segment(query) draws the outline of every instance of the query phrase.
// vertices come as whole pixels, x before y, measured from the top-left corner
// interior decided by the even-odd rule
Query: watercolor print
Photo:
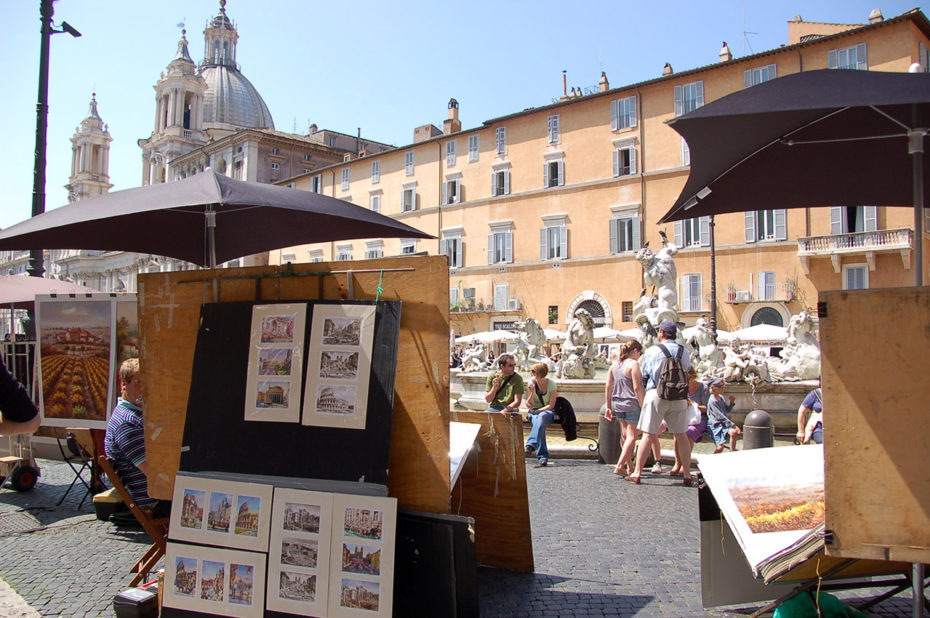
[[[340,587],[339,606],[345,608],[365,610],[377,613],[380,607],[380,583],[373,581],[361,580],[346,578],[341,578]]]
[[[203,476],[180,472],[176,476],[169,530],[170,540],[212,545],[252,551],[267,551],[270,535],[273,486],[269,485],[212,479]]]
[[[318,304],[313,306],[307,377],[303,392],[303,413],[301,422],[305,425],[353,429],[364,429],[366,425],[368,396],[376,305],[342,304]]]
[[[268,558],[267,609],[305,616],[324,616],[329,614],[327,609],[331,555],[331,537],[333,533],[332,501],[335,494],[275,487],[270,548]]]
[[[381,546],[375,545],[367,545],[354,543],[343,543],[342,556],[342,572],[348,573],[379,576],[380,572]]]
[[[244,407],[244,419],[248,421],[281,422],[300,423],[300,412],[306,317],[306,303],[283,303],[279,304],[256,305],[252,307],[249,360]]]
[[[166,547],[164,607],[218,615],[248,618],[258,618],[264,615],[263,603],[266,577],[265,553],[233,550],[199,545],[189,545],[172,541]]]
[[[115,302],[108,296],[102,298],[94,296],[90,298],[37,298],[36,305],[39,347],[41,396],[39,402],[43,418],[43,425],[105,429],[108,416],[115,402],[110,400],[112,380],[116,373],[112,366],[115,319]]]

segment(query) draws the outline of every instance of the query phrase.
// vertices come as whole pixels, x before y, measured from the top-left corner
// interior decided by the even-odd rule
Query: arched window
[[[603,326],[605,322],[605,311],[603,306],[598,301],[589,299],[579,303],[576,309],[585,309],[590,313],[594,320],[595,326]],[[569,315],[570,319],[574,317]]]
[[[782,327],[784,326],[784,320],[781,314],[775,309],[771,307],[762,307],[752,315],[750,325],[755,326],[761,324],[767,324]]]

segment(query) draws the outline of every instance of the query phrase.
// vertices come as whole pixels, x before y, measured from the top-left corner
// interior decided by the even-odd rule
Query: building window
[[[502,155],[506,154],[506,127],[498,127],[495,132],[496,142],[496,152],[498,155]]]
[[[328,144],[330,148],[335,148],[335,142],[336,144],[335,136],[330,136],[328,139]]]
[[[277,163],[271,163],[271,169],[274,171],[278,171],[280,168],[279,164]]]
[[[380,160],[375,160],[371,162],[371,182],[374,184],[380,182]]]
[[[613,173],[614,177],[618,177],[637,174],[637,164],[636,149],[634,144],[630,142],[626,142],[614,149],[613,156]]]
[[[786,211],[782,209],[749,212],[744,213],[745,229],[745,239],[747,243],[768,240],[787,240],[786,223]]]
[[[568,232],[565,223],[565,218],[563,217],[556,220],[546,221],[545,226],[540,229],[540,260],[565,259],[567,255]]]
[[[479,134],[473,134],[468,137],[468,162],[477,162],[479,159]]]
[[[280,150],[277,148],[273,148],[272,150],[272,154],[275,155],[280,155]]]
[[[845,207],[830,207],[830,235],[873,231],[877,230],[877,207],[873,206],[861,206]]]
[[[675,222],[675,244],[680,247],[699,246],[709,246],[709,217],[699,217]]]
[[[472,299],[476,298],[476,289],[473,287],[469,288],[465,287],[467,288],[463,288],[463,297],[466,299]]]
[[[416,209],[416,191],[415,187],[405,187],[402,192],[402,212],[409,212]]]
[[[311,161],[311,156],[310,154],[306,154],[303,156],[303,160],[308,162]]]
[[[370,209],[374,212],[380,212],[380,206],[381,194],[371,194],[370,197]]]
[[[619,215],[610,220],[609,224],[610,242],[610,252],[614,254],[640,250],[641,246],[641,231],[642,225],[641,220],[638,215],[627,216]]]
[[[703,79],[688,84],[678,85],[674,86],[675,108],[675,116],[678,117],[695,110],[704,105]]]
[[[310,172],[310,169],[306,168],[303,168],[302,171],[303,174],[306,174]]]
[[[634,303],[631,301],[622,301],[621,305],[622,321],[625,322],[633,322],[635,318],[633,310]]]
[[[377,240],[375,241],[368,241],[366,244],[366,250],[364,255],[365,259],[379,259],[383,257],[383,240]]]
[[[296,188],[296,184],[292,182],[291,183],[287,183],[285,186],[288,188]]]
[[[860,44],[828,51],[828,68],[833,69],[849,69],[868,70],[867,55],[867,47],[865,43]]]
[[[868,268],[866,264],[856,264],[852,265],[843,265],[843,290],[855,290],[868,289],[869,285],[868,276]]]
[[[322,174],[318,174],[310,178],[310,191],[316,193],[322,193]]]
[[[451,140],[446,142],[446,167],[454,167],[456,164],[456,140]]]
[[[416,253],[416,239],[402,239],[400,246],[401,250],[401,254],[407,255]]]
[[[493,289],[493,306],[495,311],[503,311],[508,309],[509,291],[509,284],[494,284]]]
[[[442,204],[455,204],[462,201],[462,194],[461,177],[447,179],[442,186]]]
[[[510,192],[510,174],[509,170],[500,170],[492,173],[492,196],[508,195]]]
[[[686,274],[682,276],[681,284],[682,298],[682,310],[686,312],[696,312],[702,310],[702,273],[695,273],[693,274]]]
[[[564,162],[560,159],[558,160],[546,161],[544,164],[544,187],[548,188],[564,185]]]
[[[341,171],[341,190],[345,191],[349,190],[350,172],[349,168],[343,168]]]
[[[491,225],[491,232],[488,237],[488,264],[513,263],[513,235],[510,222],[505,224]]]
[[[637,98],[635,95],[626,98],[611,101],[611,130],[616,131],[637,126],[638,121],[637,116]]]
[[[559,318],[559,312],[557,304],[556,306],[548,306],[548,323],[551,325],[558,324]]]
[[[414,175],[414,151],[407,151],[405,154],[405,175],[410,176]]]
[[[350,261],[352,258],[351,251],[352,247],[350,243],[347,245],[337,245],[336,261]]]
[[[296,257],[294,253],[281,253],[281,263],[296,263]]]
[[[746,70],[744,72],[744,87],[747,88],[777,78],[777,70],[775,64],[770,64],[765,66]]]
[[[754,326],[762,324],[767,324],[782,327],[784,326],[784,319],[779,311],[773,307],[767,306],[759,309],[750,317],[750,326]]]
[[[547,126],[548,144],[558,144],[560,139],[559,116],[558,114],[548,115]]]
[[[308,261],[311,263],[317,263],[323,261],[323,253],[322,249],[314,249],[308,251]]]
[[[449,260],[449,268],[461,268],[464,264],[462,233],[461,227],[455,230],[443,232],[443,237],[440,241],[440,253],[446,255]]]
[[[776,273],[773,271],[763,271],[759,273],[758,286],[758,293],[757,300],[762,301],[771,301],[776,299]]]
[[[449,289],[449,297],[450,307],[454,307],[458,304],[459,298],[459,291],[458,287],[454,287]]]

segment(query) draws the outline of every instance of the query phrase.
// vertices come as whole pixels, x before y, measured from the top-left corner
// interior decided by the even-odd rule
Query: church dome
[[[203,123],[205,127],[229,125],[239,127],[274,129],[274,123],[268,107],[252,83],[234,67],[221,64],[209,64],[200,68],[200,75],[206,81],[207,89],[204,95],[203,112]]]

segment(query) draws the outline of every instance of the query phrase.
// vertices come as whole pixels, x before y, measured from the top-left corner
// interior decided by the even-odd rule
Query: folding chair
[[[93,470],[92,457],[89,453],[77,439],[75,432],[80,430],[65,429],[65,430],[56,429],[55,433],[63,459],[73,471],[75,475],[68,488],[57,504],[57,507],[61,505],[79,480],[83,484],[86,490],[79,504],[79,510],[86,499],[92,492]],[[91,484],[83,478],[83,474],[85,470],[90,470]],[[65,445],[68,447],[66,452]]]
[[[138,506],[132,498],[116,471],[113,464],[113,460],[102,454],[98,459],[99,464],[124,502],[148,535],[152,538],[153,543],[134,566],[130,569],[130,573],[136,573],[129,587],[136,587],[153,568],[158,561],[165,553],[169,518],[154,518],[150,509]]]

